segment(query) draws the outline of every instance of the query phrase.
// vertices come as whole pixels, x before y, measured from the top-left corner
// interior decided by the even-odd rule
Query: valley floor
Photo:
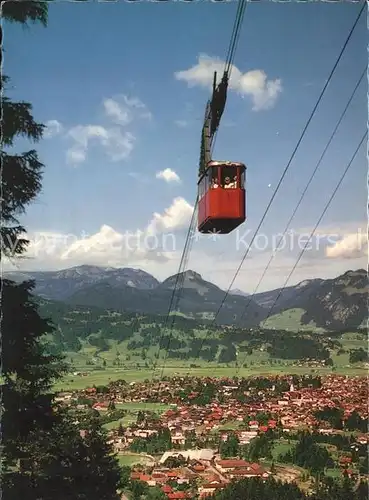
[[[261,366],[237,369],[233,367],[205,364],[197,368],[186,366],[168,364],[164,367],[163,376],[189,375],[194,376],[231,377],[236,376],[243,377],[254,375],[303,374],[310,374],[323,375],[332,373],[332,369],[328,367],[309,368],[305,366],[300,367],[291,365],[287,366]],[[128,382],[151,380],[153,376],[153,369],[130,369],[108,368],[94,371],[86,369],[69,374],[56,384],[56,391],[66,390],[81,389],[95,385],[105,385],[109,382],[122,379]],[[368,372],[367,368],[361,367],[337,367],[334,373],[349,376],[367,376]],[[155,373],[157,377],[161,375],[162,367],[158,366]]]

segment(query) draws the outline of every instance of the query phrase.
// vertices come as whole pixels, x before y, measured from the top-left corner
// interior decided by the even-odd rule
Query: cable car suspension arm
[[[214,135],[218,128],[220,123],[220,120],[225,108],[228,85],[228,75],[225,70],[221,81],[216,88],[216,71],[214,75],[213,92],[211,100],[208,101],[206,108],[205,118],[202,130],[201,151],[200,155],[199,176],[200,176],[206,171],[206,166],[211,160],[211,152]]]
[[[216,85],[217,73],[214,71],[213,89],[211,99],[207,102],[204,122],[202,130],[201,145],[199,168],[199,177],[205,172],[207,164],[211,161],[212,148],[214,136],[218,128],[225,108],[227,96],[228,85],[234,57],[242,23],[244,14],[247,4],[246,0],[240,0],[238,7],[237,13],[224,70],[222,78],[218,86]]]

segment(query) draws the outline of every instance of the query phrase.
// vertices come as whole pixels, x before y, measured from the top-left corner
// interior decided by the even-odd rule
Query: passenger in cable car
[[[225,177],[225,182],[223,187],[226,189],[234,188],[233,183],[231,183],[230,177],[226,176],[228,177]]]
[[[218,180],[217,178],[212,178],[211,185],[211,187],[212,189],[217,188],[219,187]]]

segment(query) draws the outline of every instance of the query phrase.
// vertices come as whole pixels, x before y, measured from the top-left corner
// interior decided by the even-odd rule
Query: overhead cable
[[[298,141],[286,166],[279,181],[267,206],[257,228],[247,249],[234,275],[222,301],[215,315],[213,322],[215,322],[217,317],[225,302],[236,279],[259,231],[271,206],[289,168],[310,124],[333,76],[348,44],[357,25],[365,6],[364,3],[348,35],[336,61],[329,75],[317,101],[310,115]]]
[[[240,324],[244,317],[252,300],[257,292],[275,256],[279,250],[285,236],[290,227],[290,225],[300,206],[324,158],[326,153],[336,134],[338,129],[340,126],[355,95],[358,88],[363,80],[364,76],[367,72],[367,68],[365,68],[355,86],[347,103],[320,157],[313,171],[289,220],[280,238],[276,248],[273,252],[267,264],[257,285],[252,294],[248,297],[248,301],[240,319]]]

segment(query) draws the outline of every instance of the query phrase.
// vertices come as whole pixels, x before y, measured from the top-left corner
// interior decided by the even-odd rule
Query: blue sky
[[[195,199],[201,125],[209,89],[200,83],[208,80],[211,58],[225,59],[236,12],[236,3],[97,3],[63,3],[50,4],[48,28],[32,25],[28,31],[12,24],[5,27],[5,73],[10,76],[14,87],[11,97],[33,103],[35,119],[41,122],[57,121],[61,126],[59,133],[41,141],[36,147],[46,166],[42,194],[28,210],[24,221],[30,234],[74,235],[76,241],[82,234],[95,237],[66,251],[54,246],[22,266],[26,268],[61,268],[84,262],[117,265],[137,265],[162,278],[175,271],[179,261],[184,227]],[[214,157],[247,163],[247,221],[242,228],[255,230],[282,172],[285,167],[360,8],[354,3],[265,3],[248,5],[234,63],[238,75],[255,70],[244,85],[230,92],[217,139]],[[283,229],[360,75],[367,64],[367,16],[363,14],[332,81],[261,230],[269,236]],[[292,226],[296,230],[313,227],[367,125],[367,83],[365,78]],[[343,239],[366,225],[366,155],[363,147],[322,225]],[[178,199],[169,230],[178,231],[176,248],[166,263],[156,262],[154,254],[122,258],[109,254],[109,239],[127,231],[146,230],[156,213],[157,232],[166,225],[159,217]],[[214,242],[198,242],[191,255],[190,267],[203,271],[205,277],[226,288],[244,252],[233,245],[235,234]],[[324,273],[336,274],[364,262],[358,253],[330,258],[320,251],[307,257],[294,281]],[[246,264],[237,286],[250,291],[262,272],[265,256],[254,254],[252,263]],[[266,277],[261,290],[279,285],[296,257],[292,251],[277,257],[282,262]],[[155,175],[166,169],[174,170],[181,182],[168,182]],[[260,76],[261,70],[272,83],[269,98]],[[88,135],[94,136],[82,150],[81,145]],[[100,232],[102,225],[111,228],[103,236]]]

